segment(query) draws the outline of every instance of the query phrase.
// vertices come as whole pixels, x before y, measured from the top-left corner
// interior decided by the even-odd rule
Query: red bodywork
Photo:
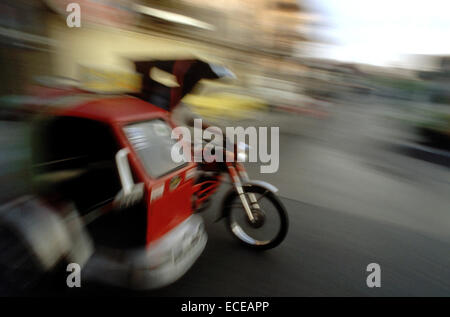
[[[187,177],[187,172],[195,168],[196,164],[191,162],[176,170],[157,179],[153,179],[147,174],[143,165],[123,131],[123,127],[128,124],[155,119],[163,119],[172,127],[176,127],[170,119],[170,112],[145,101],[159,89],[167,90],[168,109],[172,110],[180,101],[183,96],[191,90],[201,78],[218,78],[208,64],[194,59],[185,60],[165,61],[139,61],[135,62],[136,71],[141,74],[143,79],[142,88],[138,98],[130,96],[106,96],[84,93],[78,89],[63,89],[44,87],[36,87],[34,95],[47,101],[53,99],[52,112],[60,116],[78,117],[102,122],[110,126],[121,148],[128,148],[130,152],[128,158],[136,180],[145,184],[147,209],[147,232],[146,237],[147,245],[156,240],[182,222],[192,214],[193,197],[200,188],[194,185],[193,170],[189,173],[191,177]],[[181,86],[172,88],[164,87],[149,77],[149,72],[152,67],[158,67],[173,74]],[[152,192],[164,186],[163,194],[158,198],[151,200]],[[175,177],[181,181],[171,189],[169,184]],[[214,191],[219,183],[214,183],[210,191],[208,196]]]
[[[146,191],[147,219],[147,244],[156,240],[179,224],[192,214],[192,207],[191,198],[193,194],[193,178],[187,179],[185,174],[195,167],[195,163],[190,163],[158,179],[154,179],[149,176],[123,131],[123,127],[127,124],[142,121],[146,121],[154,119],[163,119],[174,127],[168,112],[139,99],[134,97],[124,96],[94,99],[69,108],[58,110],[56,115],[85,118],[105,123],[111,127],[121,148],[129,148],[130,152],[128,158],[137,182],[144,182]],[[150,201],[152,190],[164,185],[164,191],[161,197]],[[171,190],[170,181],[177,176],[182,179],[177,187]]]

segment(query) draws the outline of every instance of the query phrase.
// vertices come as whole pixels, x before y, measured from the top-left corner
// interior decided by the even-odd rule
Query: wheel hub
[[[265,217],[264,213],[260,210],[252,210],[253,220],[253,221],[247,218],[249,225],[256,229],[261,227],[264,225],[265,221]]]

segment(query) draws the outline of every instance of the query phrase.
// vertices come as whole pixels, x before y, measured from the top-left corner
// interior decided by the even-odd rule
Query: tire
[[[223,204],[223,215],[226,216],[226,224],[227,228],[236,239],[242,244],[252,249],[259,250],[266,250],[271,249],[279,245],[285,238],[288,232],[289,222],[286,210],[282,203],[274,193],[263,187],[255,185],[245,185],[243,188],[245,193],[253,193],[256,195],[262,195],[259,197],[263,197],[275,208],[276,213],[279,218],[279,226],[278,230],[270,240],[261,241],[251,238],[242,228],[233,217],[234,211],[232,207],[241,203],[238,193],[234,190],[229,192],[225,198]],[[241,205],[240,212],[244,214],[246,219],[247,219],[243,206]],[[265,224],[265,219],[261,227],[262,228]]]

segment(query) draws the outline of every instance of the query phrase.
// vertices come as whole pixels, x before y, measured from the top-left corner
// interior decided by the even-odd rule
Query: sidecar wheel
[[[227,216],[226,225],[228,229],[238,241],[248,247],[258,250],[267,250],[276,247],[283,241],[287,234],[289,221],[285,208],[281,202],[274,193],[263,187],[254,185],[247,185],[243,187],[245,194],[253,193],[258,201],[259,209],[256,208],[252,209],[256,221],[252,223],[248,218],[244,208],[236,191],[229,192],[223,203],[224,213]],[[262,231],[270,227],[271,234],[264,238],[266,234]],[[246,200],[250,201],[248,195]]]

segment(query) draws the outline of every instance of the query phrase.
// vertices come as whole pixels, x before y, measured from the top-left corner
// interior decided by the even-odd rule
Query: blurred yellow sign
[[[267,111],[267,105],[264,100],[247,96],[229,93],[214,93],[216,94],[202,95],[187,94],[183,99],[183,102],[191,106],[192,110],[202,116],[209,119],[220,118],[227,118],[242,119],[247,117],[251,117],[254,112],[263,111]]]

